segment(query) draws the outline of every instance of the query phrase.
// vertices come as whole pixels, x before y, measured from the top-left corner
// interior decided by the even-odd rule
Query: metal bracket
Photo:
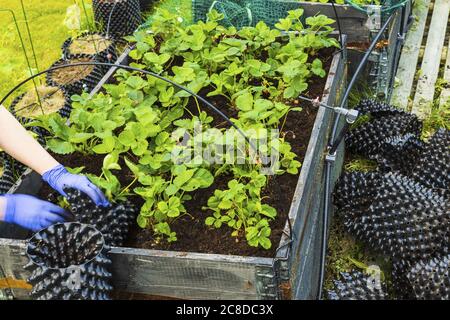
[[[381,6],[375,5],[367,5],[366,8],[368,16],[369,17],[366,23],[366,25],[371,32],[377,32],[381,29],[382,23]]]
[[[325,161],[331,163],[335,163],[336,159],[336,151],[332,154],[329,153],[329,152],[326,154]],[[329,147],[328,149],[330,149]]]
[[[272,300],[279,299],[278,286],[278,282],[275,275],[272,267],[264,265],[257,265],[256,268],[256,274],[255,276],[256,280],[256,284],[258,292],[262,299],[268,300]]]

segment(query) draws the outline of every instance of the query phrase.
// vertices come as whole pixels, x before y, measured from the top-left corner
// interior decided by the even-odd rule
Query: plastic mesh
[[[239,28],[246,26],[255,26],[259,21],[263,21],[268,25],[272,27],[277,23],[279,19],[286,17],[289,10],[294,10],[300,8],[301,4],[297,1],[277,1],[255,0],[193,0],[192,8],[194,21],[203,20],[201,21],[206,21],[208,12],[215,10],[224,15],[224,19],[220,23],[226,26],[232,26]]]
[[[286,17],[288,11],[297,9],[305,5],[305,2],[291,0],[202,0],[192,0],[193,18],[195,22],[199,20],[206,21],[207,13],[214,9],[225,16],[221,23],[227,26],[234,26],[238,28],[246,26],[254,26],[258,21],[263,21],[271,27],[280,19]],[[383,6],[383,12],[390,12],[389,8],[399,5],[408,0],[389,0],[385,1],[381,0],[379,1]],[[364,1],[354,1],[354,8],[361,11],[367,12],[365,7],[361,4],[372,4],[370,0]],[[318,2],[318,1],[310,1],[306,2]]]

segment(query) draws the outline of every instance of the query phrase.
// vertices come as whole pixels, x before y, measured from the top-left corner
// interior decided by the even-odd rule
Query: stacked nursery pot
[[[63,88],[70,96],[77,94],[80,94],[84,91],[91,92],[101,80],[106,73],[105,67],[97,65],[75,65],[82,63],[93,63],[98,62],[97,58],[93,55],[85,54],[75,54],[66,59],[61,59],[55,62],[52,66],[52,68],[65,65],[69,66],[61,68],[52,70],[47,73],[47,85]],[[70,66],[70,65],[74,64],[74,66]]]
[[[75,38],[68,38],[64,43],[62,47],[63,55],[63,59],[69,59],[74,56],[82,54],[90,55],[94,57],[98,62],[112,63],[117,60],[116,44],[114,40],[109,36],[105,33],[87,32]]]
[[[140,6],[140,8],[141,12],[145,12],[151,9],[156,1],[157,0],[139,0]]]
[[[422,126],[421,121],[414,115],[375,101],[364,101],[356,108],[363,114],[369,115],[369,120],[350,131],[346,138],[346,148],[351,152],[377,161],[378,167],[376,171],[368,172],[345,172],[336,185],[334,193],[334,203],[348,232],[380,253],[392,260],[392,291],[398,298],[415,299],[448,299],[450,292],[450,261],[449,257],[450,231],[450,130],[440,129],[427,141],[422,141],[420,137]],[[341,298],[353,292],[356,282],[350,277],[343,277],[343,281],[335,283],[337,292],[331,292],[331,298]],[[339,289],[343,289],[346,294],[339,295]]]
[[[10,106],[10,111],[20,123],[27,124],[42,115],[47,115],[57,113],[64,117],[69,117],[71,110],[70,97],[67,91],[63,87],[45,85],[41,85],[29,90],[15,99]],[[36,134],[38,142],[44,143],[43,138],[47,133],[45,129],[33,126],[28,128],[28,130]]]
[[[117,58],[117,51],[115,41],[105,33],[86,32],[74,38],[67,39],[62,46],[63,58],[54,63],[51,67],[81,63],[114,63]],[[84,91],[91,92],[111,67],[108,66],[94,65],[76,65],[53,70],[47,72],[47,84],[63,88],[69,95],[80,94]]]
[[[113,37],[118,39],[132,34],[139,26],[142,22],[140,2],[139,0],[93,0],[94,15],[96,23],[100,25],[105,32]]]
[[[13,173],[10,163],[10,161],[8,161],[8,157],[5,153],[1,152],[0,153],[0,195],[7,193],[13,185],[14,184],[14,180]]]
[[[55,224],[36,233],[27,243],[26,252],[30,262],[24,267],[31,272],[28,282],[33,286],[30,294],[33,299],[40,300],[109,300],[112,289],[110,284],[111,276],[110,270],[111,261],[108,257],[109,248],[106,244],[101,233],[92,226],[73,222]]]

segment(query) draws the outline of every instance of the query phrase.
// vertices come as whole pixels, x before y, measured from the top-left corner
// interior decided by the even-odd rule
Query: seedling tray
[[[334,113],[327,109],[321,107],[317,114],[305,158],[303,163],[285,227],[276,255],[271,258],[252,257],[169,251],[113,247],[110,254],[113,264],[113,286],[119,291],[189,299],[315,299],[318,291],[319,266],[322,224],[321,219],[324,201],[324,172],[326,147],[335,121],[343,122],[342,117],[337,119]],[[14,226],[0,225],[0,279],[8,279],[10,285],[7,294],[18,299],[28,299],[29,288],[25,281],[29,274],[23,267],[26,263],[24,234],[14,233]],[[335,53],[331,64],[322,98],[323,103],[334,106],[338,105],[346,86],[346,51]],[[10,192],[27,192],[36,195],[40,187],[40,177],[29,170]],[[339,176],[343,159],[343,146],[341,146],[333,171],[333,182]],[[94,91],[99,89],[114,73],[113,67]],[[122,56],[117,63],[121,63],[126,57]]]

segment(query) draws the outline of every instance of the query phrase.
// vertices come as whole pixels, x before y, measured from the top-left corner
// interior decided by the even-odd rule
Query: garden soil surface
[[[184,204],[191,216],[185,215],[172,223],[170,228],[177,233],[178,241],[172,243],[162,242],[157,242],[150,229],[142,229],[135,225],[130,232],[126,247],[176,251],[266,257],[274,257],[278,245],[282,236],[299,175],[285,174],[281,176],[268,176],[268,185],[263,194],[266,203],[276,208],[278,214],[275,220],[270,223],[272,233],[270,237],[272,248],[268,250],[248,246],[243,233],[238,237],[230,236],[233,230],[227,226],[217,229],[205,226],[205,219],[212,213],[201,208],[206,205],[208,199],[216,189],[225,189],[230,178],[224,177],[216,180],[211,187],[192,193],[193,199]],[[295,100],[291,104],[303,107],[302,112],[290,112],[282,133],[292,146],[292,151],[296,153],[300,162],[304,160],[310,137],[317,113],[317,109],[308,104]],[[69,168],[85,166],[84,172],[100,175],[103,157],[75,154],[69,155],[54,155],[56,159]],[[326,78],[313,77],[309,82],[309,88],[305,95],[311,98],[322,97]],[[127,168],[125,164],[120,164],[123,169],[117,176],[124,187],[133,180],[132,174]],[[321,58],[324,64],[324,69],[328,72],[333,56],[328,52]],[[223,100],[213,100],[209,100],[223,111],[228,109],[224,106]],[[128,199],[139,208],[143,203],[142,199],[136,197]],[[47,200],[50,190],[46,188],[41,191],[41,197]],[[194,104],[191,109],[196,110]],[[232,117],[232,112],[227,115]],[[221,121],[215,121],[217,125]]]

